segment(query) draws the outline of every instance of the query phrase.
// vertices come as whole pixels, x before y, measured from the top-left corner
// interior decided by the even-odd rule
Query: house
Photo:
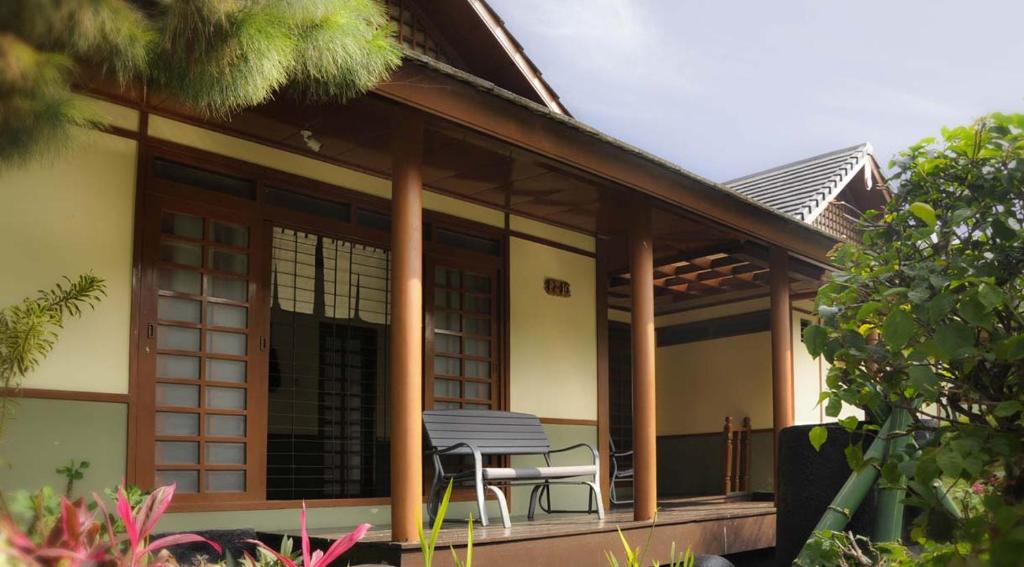
[[[108,280],[108,294],[93,313],[68,323],[55,350],[25,383],[1,448],[0,490],[62,483],[54,469],[72,459],[91,462],[80,490],[94,490],[126,480],[145,488],[175,482],[179,493],[160,530],[249,527],[264,531],[293,530],[302,500],[310,506],[310,524],[328,534],[363,521],[391,527],[376,537],[402,555],[414,545],[425,485],[420,412],[432,408],[494,408],[537,414],[556,446],[585,441],[599,446],[606,471],[610,437],[634,450],[635,503],[599,526],[592,517],[559,534],[558,545],[540,548],[509,533],[480,534],[479,558],[516,551],[546,555],[616,544],[616,524],[631,538],[646,534],[660,501],[707,492],[707,475],[720,461],[715,436],[725,416],[752,418],[755,489],[771,490],[772,432],[796,422],[818,421],[821,369],[799,349],[800,321],[811,317],[805,304],[829,268],[827,253],[843,235],[822,220],[837,195],[860,207],[862,194],[835,184],[799,198],[818,203],[796,212],[764,195],[784,194],[768,172],[722,186],[577,122],[485,1],[388,0],[407,57],[390,81],[346,105],[310,105],[284,97],[226,120],[201,119],[156,93],[93,82],[83,92],[110,124],[104,132],[85,132],[65,158],[0,175],[2,255],[7,277],[0,279],[0,302],[8,304],[67,275],[91,271]],[[770,503],[723,502],[660,513],[656,543],[686,536],[699,551],[723,553],[772,545],[775,513]],[[555,499],[570,506],[583,497],[572,487],[558,487]],[[880,183],[873,165],[857,170],[866,185]],[[510,491],[514,514],[526,510],[524,493]]]

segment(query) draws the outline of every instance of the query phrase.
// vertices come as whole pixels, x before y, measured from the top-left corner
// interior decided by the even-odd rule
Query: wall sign
[[[544,285],[544,290],[548,295],[567,298],[571,296],[571,292],[570,283],[566,281],[553,278],[545,278]]]

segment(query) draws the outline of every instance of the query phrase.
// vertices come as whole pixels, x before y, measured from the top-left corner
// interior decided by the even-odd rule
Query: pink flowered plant
[[[363,538],[372,525],[365,523],[361,524],[352,532],[333,542],[326,552],[320,550],[310,553],[311,546],[307,528],[306,518],[307,514],[305,502],[303,502],[300,517],[302,556],[302,563],[297,563],[262,542],[255,540],[247,540],[248,542],[256,545],[276,557],[281,563],[287,567],[325,567],[329,565]]]
[[[46,567],[50,566],[71,567],[87,566],[152,567],[177,565],[169,555],[160,552],[170,546],[187,543],[204,542],[221,552],[220,546],[195,534],[176,534],[149,541],[150,535],[173,498],[175,485],[156,489],[134,511],[128,501],[124,487],[119,488],[116,512],[126,531],[124,535],[117,534],[102,499],[94,493],[93,497],[101,514],[101,520],[91,511],[83,499],[71,502],[65,498],[61,499],[60,517],[51,530],[42,537],[42,542],[38,544],[28,535],[21,531],[10,517],[0,518],[0,558],[16,559],[18,564],[33,567]]]
[[[136,510],[132,509],[123,486],[118,489],[117,514],[126,528],[128,546],[119,559],[119,567],[139,567],[156,564],[149,562],[151,555],[170,546],[188,543],[204,542],[210,545],[220,554],[222,548],[215,543],[195,534],[173,534],[149,542],[149,537],[161,517],[166,511],[172,500],[177,485],[173,485],[158,488],[148,495],[141,505]],[[114,537],[113,529],[108,525],[109,536]],[[114,545],[116,550],[121,546]]]

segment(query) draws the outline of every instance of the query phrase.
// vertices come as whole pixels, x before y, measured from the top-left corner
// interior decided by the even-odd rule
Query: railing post
[[[423,122],[421,116],[411,113],[402,113],[395,121],[393,148],[391,245],[392,249],[390,373],[391,385],[391,528],[393,541],[408,542],[417,541],[422,509],[422,347],[423,343],[422,308],[423,279],[422,164]]]
[[[725,437],[725,450],[723,468],[724,466],[723,485],[723,494],[727,496],[732,492],[733,452],[734,452],[733,441],[733,428],[731,416],[726,416],[723,430]]]
[[[631,321],[632,325],[633,402],[634,414],[634,519],[638,521],[649,521],[654,519],[657,507],[655,372],[654,285],[653,244],[650,208],[642,207],[634,211],[629,232],[629,254],[632,301]]]

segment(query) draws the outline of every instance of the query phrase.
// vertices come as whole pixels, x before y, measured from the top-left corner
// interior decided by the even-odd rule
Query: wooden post
[[[752,429],[750,417],[744,417],[742,429],[742,466],[740,469],[740,485],[739,490],[743,492],[750,492],[750,472],[752,461]]]
[[[777,246],[772,246],[770,253],[770,284],[771,304],[770,313],[772,354],[774,454],[774,468],[773,485],[776,495],[778,494],[778,449],[781,430],[794,424],[793,392],[793,379],[791,307],[788,251]]]
[[[629,233],[629,254],[632,300],[631,324],[632,328],[633,400],[634,429],[633,433],[634,467],[634,519],[638,521],[649,521],[654,519],[657,507],[655,377],[654,285],[653,245],[650,209],[644,208],[633,215]]]
[[[607,295],[608,285],[607,262],[607,242],[601,238],[596,241],[596,301],[597,387],[598,445],[601,476],[600,481],[601,494],[606,508],[610,508],[610,433],[609,332]]]
[[[723,468],[724,472],[723,477],[723,494],[728,496],[732,491],[733,452],[734,454],[733,439],[733,428],[731,416],[726,416],[723,430],[725,437],[725,450]]]
[[[392,187],[392,219],[391,236],[392,256],[390,372],[391,386],[391,520],[392,540],[400,542],[416,542],[421,519],[423,486],[422,471],[422,347],[423,343],[422,308],[423,281],[422,164],[423,122],[419,115],[408,113],[396,118],[394,133]]]

